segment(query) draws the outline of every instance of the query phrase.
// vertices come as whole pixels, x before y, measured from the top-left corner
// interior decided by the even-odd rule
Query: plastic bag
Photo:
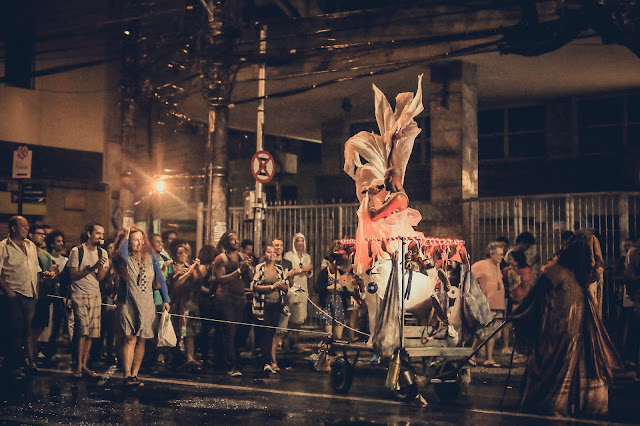
[[[400,345],[400,329],[401,325],[399,316],[400,312],[399,299],[399,285],[397,261],[394,260],[381,308],[378,311],[372,341],[373,347],[377,354],[383,357],[390,357]]]
[[[158,332],[158,340],[157,347],[176,347],[177,340],[172,322],[169,313],[165,310],[163,310],[162,315],[160,321]]]
[[[485,326],[494,318],[487,300],[472,272],[468,269],[464,271],[463,287],[464,315],[468,326],[473,331]]]

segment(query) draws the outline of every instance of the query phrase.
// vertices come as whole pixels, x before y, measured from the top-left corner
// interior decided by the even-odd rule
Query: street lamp
[[[155,182],[154,188],[156,193],[161,194],[163,194],[166,188],[166,183],[163,177]]]

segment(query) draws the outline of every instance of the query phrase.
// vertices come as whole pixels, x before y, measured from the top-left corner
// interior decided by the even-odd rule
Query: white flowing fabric
[[[382,244],[378,242],[366,243],[365,238],[420,237],[424,236],[413,228],[421,221],[421,214],[416,210],[409,208],[373,222],[367,211],[370,193],[361,193],[372,185],[380,185],[384,183],[385,170],[395,168],[401,171],[401,178],[403,183],[407,164],[412,151],[415,139],[421,130],[413,119],[423,111],[421,82],[423,77],[419,74],[416,94],[408,92],[398,94],[396,98],[396,107],[393,111],[388,101],[382,92],[374,85],[376,120],[381,134],[359,132],[346,142],[344,152],[345,159],[344,171],[355,180],[356,193],[360,202],[358,213],[359,220],[356,238],[356,251],[354,261],[358,274],[371,267],[372,259],[376,259],[382,252]],[[381,207],[387,192],[383,190],[373,198],[376,207]],[[387,242],[387,250],[392,251],[399,247],[398,242]]]

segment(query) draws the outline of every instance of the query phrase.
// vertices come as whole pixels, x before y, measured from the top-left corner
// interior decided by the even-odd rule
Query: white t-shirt
[[[86,266],[94,266],[98,260],[98,252],[100,252],[103,258],[107,258],[107,262],[106,266],[108,267],[108,256],[106,250],[103,249],[89,250],[84,246],[82,262],[81,265],[78,265],[78,248],[74,247],[71,251],[68,262],[70,267],[78,268],[78,271],[83,271]],[[78,280],[73,282],[71,286],[71,292],[92,295],[100,295],[100,287],[95,271]]]
[[[65,256],[61,255],[57,257],[53,257],[52,255],[52,258],[58,268],[58,272],[62,272],[68,260],[69,259]]]

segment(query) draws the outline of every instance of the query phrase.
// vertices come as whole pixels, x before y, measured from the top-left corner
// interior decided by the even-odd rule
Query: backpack
[[[68,260],[60,274],[60,295],[66,298],[69,298],[71,294],[71,290],[70,289],[73,282],[71,278],[70,269],[70,263]],[[84,252],[84,248],[82,243],[77,247],[78,251],[78,265],[80,266],[82,263]],[[98,247],[98,258],[100,259],[102,256],[102,248]]]

